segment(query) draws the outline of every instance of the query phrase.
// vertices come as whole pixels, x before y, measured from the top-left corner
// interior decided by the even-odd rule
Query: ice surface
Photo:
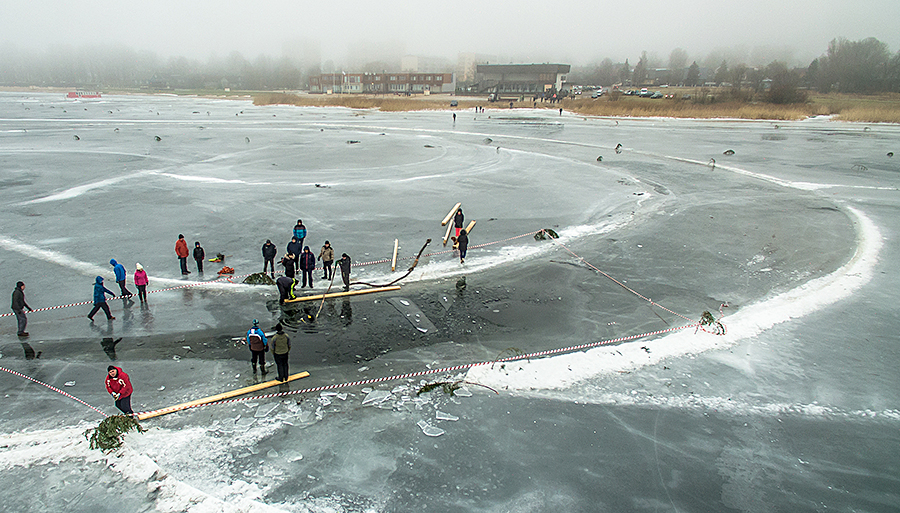
[[[84,448],[83,431],[101,419],[93,410],[19,377],[0,373],[3,504],[28,504],[37,511],[95,511],[105,497],[127,510],[262,511],[545,511],[791,511],[800,509],[894,511],[900,503],[894,480],[900,418],[900,358],[896,353],[900,161],[884,157],[900,145],[898,127],[814,120],[795,122],[706,121],[549,116],[541,109],[502,110],[450,120],[448,112],[384,113],[366,110],[253,106],[249,101],[105,96],[101,103],[66,103],[58,94],[0,92],[0,261],[7,280],[25,280],[29,304],[39,307],[88,301],[94,275],[111,278],[110,257],[149,269],[152,290],[183,284],[191,287],[152,293],[145,308],[109,301],[116,321],[87,323],[87,305],[29,313],[30,342],[21,344],[5,317],[0,342],[4,365],[57,387],[76,380],[78,397],[110,414],[116,410],[101,383],[112,357],[133,377],[135,408],[152,409],[253,384],[246,346],[236,344],[256,317],[267,330],[283,320],[292,337],[291,369],[310,370],[309,387],[423,371],[676,328],[723,307],[726,337],[684,330],[572,353],[478,366],[465,376],[419,375],[404,382],[345,388],[344,395],[297,395],[198,408],[144,422],[149,432],[127,437],[126,452],[108,457]],[[403,285],[403,299],[424,315],[400,313],[388,303],[393,296],[325,302],[315,325],[274,303],[273,289],[181,276],[171,250],[177,233],[202,241],[207,253],[224,252],[237,273],[258,271],[260,241],[271,236],[281,252],[297,216],[304,218],[313,250],[327,238],[358,261],[386,258],[385,235],[416,241],[443,236],[439,221],[456,200],[478,224],[471,243],[505,242],[471,249],[464,266],[450,253],[425,256]],[[413,384],[464,379],[498,389],[415,397]],[[381,265],[354,267],[354,279],[384,283],[396,277]],[[448,409],[454,412],[453,437],[424,438]],[[397,316],[433,322],[425,337]],[[535,242],[533,232],[552,226],[562,238]],[[257,419],[251,415],[274,403],[286,408]],[[112,352],[101,341],[122,337]],[[654,300],[652,305],[618,283]]]

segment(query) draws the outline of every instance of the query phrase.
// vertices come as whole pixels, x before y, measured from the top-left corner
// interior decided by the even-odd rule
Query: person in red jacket
[[[117,367],[110,365],[108,368],[108,374],[105,381],[106,389],[114,397],[116,407],[125,414],[129,415],[133,415],[134,413],[131,407],[131,397],[133,390],[130,380],[127,374]]]
[[[175,246],[175,251],[180,263],[182,274],[185,275],[189,274],[190,272],[187,268],[186,260],[189,255],[188,247],[183,234],[179,234],[178,239]]]

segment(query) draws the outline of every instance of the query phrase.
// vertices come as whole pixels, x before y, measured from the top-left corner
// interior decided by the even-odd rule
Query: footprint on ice
[[[416,423],[422,430],[423,434],[427,436],[435,437],[443,435],[445,431],[430,424],[424,420],[421,420]]]

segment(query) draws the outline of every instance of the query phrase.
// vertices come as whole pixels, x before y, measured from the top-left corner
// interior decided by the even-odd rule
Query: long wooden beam
[[[180,404],[174,406],[140,414],[137,419],[144,420],[160,416],[204,404],[211,403],[250,393],[277,385],[285,383],[277,380],[271,380],[235,390]],[[310,376],[308,372],[304,371],[299,373],[289,376],[287,382]]]
[[[446,225],[455,214],[460,207],[462,202],[458,202],[450,211],[447,215],[443,220],[441,224],[442,226]]]
[[[380,287],[365,289],[343,292],[305,296],[299,297],[295,299],[289,299],[285,300],[285,303],[291,303],[315,300],[320,300],[324,298],[330,298],[352,296],[380,292],[400,290],[400,286],[394,285],[396,286],[384,287]]]

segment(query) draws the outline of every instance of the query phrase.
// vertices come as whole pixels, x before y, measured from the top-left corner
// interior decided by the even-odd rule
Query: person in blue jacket
[[[119,264],[115,259],[111,259],[109,263],[113,266],[116,281],[120,288],[121,293],[120,297],[124,300],[133,294],[127,289],[126,284],[126,280],[127,274],[125,269],[123,265]]]
[[[93,307],[87,317],[93,322],[93,316],[101,309],[103,309],[109,321],[116,319],[111,315],[110,310],[107,304],[105,293],[115,297],[114,292],[106,288],[103,284],[103,277],[97,276],[95,279],[93,297]]]
[[[302,220],[298,219],[297,223],[293,230],[293,235],[298,241],[302,249],[304,240],[307,235],[307,231],[305,226],[303,225]],[[299,254],[298,252],[294,254]]]
[[[257,360],[259,363],[262,374],[267,374],[265,363],[265,353],[268,349],[267,339],[262,329],[260,329],[258,320],[254,319],[253,325],[248,331],[246,337],[247,343],[251,352],[251,362],[253,373],[257,373]]]

